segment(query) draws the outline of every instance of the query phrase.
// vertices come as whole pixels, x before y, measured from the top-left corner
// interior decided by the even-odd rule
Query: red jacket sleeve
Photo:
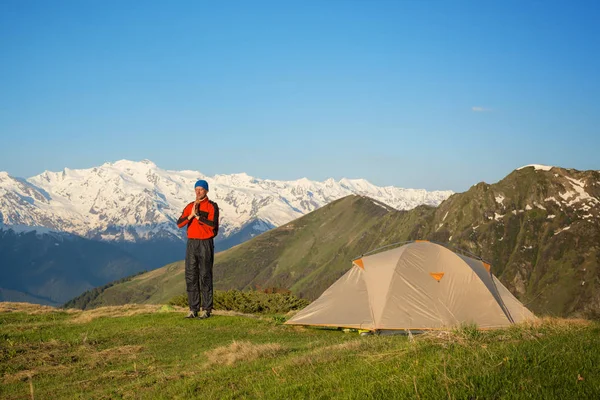
[[[191,222],[188,218],[191,213],[191,204],[193,204],[194,203],[189,203],[184,209],[180,218],[178,219],[177,224],[179,228],[182,228],[186,226]]]
[[[208,212],[199,212],[199,222],[214,229],[218,226],[218,208],[213,202],[209,202],[208,208]]]

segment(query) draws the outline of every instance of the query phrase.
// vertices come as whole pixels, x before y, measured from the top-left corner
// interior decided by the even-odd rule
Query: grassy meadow
[[[433,332],[420,335],[366,336],[330,329],[309,328],[281,325],[282,316],[259,316],[219,311],[207,320],[184,320],[184,309],[164,306],[138,305],[101,308],[87,311],[54,309],[49,307],[15,303],[0,303],[0,399],[89,399],[255,398],[282,399],[290,398],[395,399],[600,399],[600,323],[581,320],[543,319],[535,323],[491,331],[479,331],[471,326],[447,332]]]

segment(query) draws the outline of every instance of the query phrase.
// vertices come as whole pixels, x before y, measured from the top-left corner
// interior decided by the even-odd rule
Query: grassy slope
[[[87,308],[89,309],[101,306],[119,305],[133,303],[160,304],[166,303],[175,296],[185,293],[185,286],[183,262],[177,262],[135,277],[129,281],[109,287],[99,296],[90,303]]]
[[[351,267],[349,260],[369,250],[396,240],[408,240],[412,234],[419,236],[415,228],[425,216],[432,217],[434,208],[421,207],[408,213],[384,208],[369,199],[357,196],[350,196],[334,202],[316,211],[226,251],[216,254],[214,273],[215,288],[220,289],[249,289],[275,287],[289,288],[296,293],[310,299],[314,299]],[[182,261],[133,278],[130,282],[113,286],[105,291],[88,308],[101,305],[113,305],[129,303],[164,303],[174,296],[185,292]]]
[[[388,215],[406,215],[406,213],[382,207],[369,199],[357,196],[349,196],[278,228],[259,236],[255,239],[220,254],[216,262],[214,277],[218,287],[227,288],[283,287],[288,288],[303,297],[314,299],[350,268],[350,260],[369,250],[379,226]]]
[[[493,271],[510,290],[536,313],[542,315],[599,317],[600,310],[600,208],[591,201],[571,205],[545,200],[551,198],[560,199],[572,189],[572,178],[586,183],[586,187],[593,197],[600,198],[600,176],[597,172],[556,169],[548,172],[527,168],[514,172],[493,186],[481,182],[463,193],[453,195],[437,208],[422,206],[407,212],[389,210],[364,197],[350,196],[332,203],[307,215],[217,255],[215,266],[215,284],[218,289],[269,287],[284,287],[309,300],[316,298],[351,266],[350,260],[364,252],[392,243],[415,239],[427,239],[450,244],[470,251],[491,262]],[[102,294],[92,306],[128,303],[164,303],[172,296],[184,292],[183,263],[179,262],[135,279],[127,285],[116,285]]]
[[[466,328],[455,332],[416,336],[414,340],[403,336],[383,337],[361,337],[339,331],[278,325],[270,319],[217,315],[205,321],[190,321],[182,318],[182,312],[158,312],[158,306],[134,306],[78,312],[54,311],[39,313],[40,306],[28,306],[29,310],[21,309],[0,313],[0,397],[4,399],[29,398],[32,389],[36,398],[237,398],[241,397],[266,398],[534,398],[554,399],[575,398],[600,398],[600,324],[574,321],[550,320],[535,326],[516,326],[505,330],[481,332]]]

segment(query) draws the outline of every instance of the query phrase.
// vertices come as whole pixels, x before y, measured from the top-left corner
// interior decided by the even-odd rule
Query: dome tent
[[[441,245],[426,241],[415,241],[396,248],[354,260],[351,269],[326,290],[319,298],[285,323],[292,325],[308,325],[353,328],[375,331],[396,330],[421,330],[446,329],[464,324],[475,324],[480,328],[498,328],[536,317],[509,292],[490,271],[490,265],[482,261],[456,253]]]

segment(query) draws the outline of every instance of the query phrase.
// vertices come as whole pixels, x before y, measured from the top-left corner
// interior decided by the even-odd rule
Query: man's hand
[[[188,220],[190,220],[195,217],[197,218],[198,216],[196,212],[196,209],[198,203],[200,203],[196,200],[193,205],[192,208],[190,215],[188,216]]]

